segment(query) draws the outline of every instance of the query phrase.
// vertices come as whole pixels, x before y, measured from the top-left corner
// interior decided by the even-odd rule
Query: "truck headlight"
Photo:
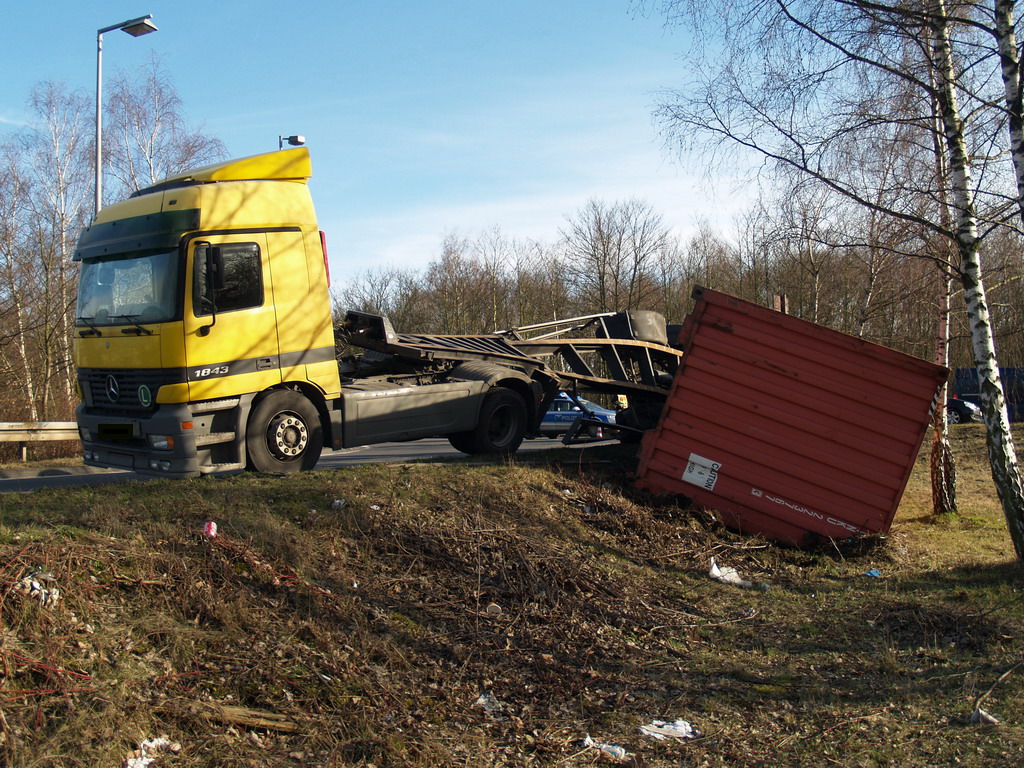
[[[174,437],[169,435],[149,435],[148,440],[151,448],[155,450],[172,450],[174,447]]]
[[[91,431],[83,427],[79,427],[80,437],[83,442],[92,441],[92,436]]]

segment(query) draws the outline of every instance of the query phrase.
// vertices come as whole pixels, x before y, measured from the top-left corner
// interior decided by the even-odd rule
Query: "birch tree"
[[[216,161],[225,155],[225,147],[219,139],[205,134],[201,126],[193,126],[185,119],[182,100],[176,90],[170,77],[155,55],[141,71],[133,73],[118,72],[108,90],[104,152],[109,174],[120,183],[121,190],[113,189],[112,199],[125,196],[170,176],[194,167]]]
[[[75,404],[74,375],[72,358],[73,312],[78,272],[70,257],[81,230],[93,213],[93,96],[51,81],[35,86],[28,100],[31,125],[7,136],[0,149],[0,373],[7,384],[0,401],[13,418],[60,420],[71,418]],[[120,121],[122,140],[127,134],[139,138],[132,166],[140,170],[120,191],[128,192],[160,176],[207,159],[221,150],[221,144],[184,128],[180,99],[152,67],[141,83],[124,78],[118,90],[123,107],[118,115],[134,117],[130,124],[134,133],[125,133],[128,122]],[[149,142],[140,141],[146,128]]]
[[[774,167],[805,175],[856,204],[921,232],[930,232],[953,245],[957,263],[948,265],[963,286],[975,365],[979,373],[991,471],[1018,558],[1024,559],[1024,493],[1000,383],[981,255],[981,241],[1006,223],[1007,212],[1019,208],[1023,176],[1006,166],[1004,119],[1020,103],[1019,78],[1011,78],[1016,46],[1007,44],[996,57],[987,18],[974,5],[957,5],[951,14],[944,0],[910,3],[834,0],[742,0],[709,6],[680,0],[658,2],[661,10],[692,25],[710,46],[695,49],[692,60],[697,81],[671,94],[658,114],[679,149],[701,148],[718,157],[744,149]],[[876,157],[862,153],[857,175],[835,161],[882,141],[899,147],[906,160],[897,176],[884,173]],[[937,114],[939,138],[949,166],[945,177],[935,173],[932,113]],[[903,255],[937,259],[923,241],[898,248]],[[952,217],[945,224],[935,201],[947,199]],[[1018,157],[1024,145],[1021,128],[1012,126]],[[1010,106],[997,110],[1000,93]],[[1013,0],[994,0],[1011,10]]]
[[[20,153],[14,145],[8,144],[0,148],[0,266],[0,320],[3,324],[0,334],[0,374],[4,381],[20,381],[24,386],[5,391],[2,400],[6,414],[37,421],[39,414],[35,393],[37,383],[34,368],[31,364],[28,346],[30,335],[35,329],[35,319],[31,311],[31,293],[25,290],[35,271],[24,247],[25,234],[24,219],[18,212],[27,208],[27,185],[20,168]]]
[[[37,86],[31,94],[30,103],[36,118],[35,126],[20,137],[23,169],[27,190],[20,213],[26,239],[21,245],[29,251],[23,256],[30,261],[32,272],[21,278],[35,285],[26,295],[36,319],[36,327],[29,339],[34,351],[36,384],[34,396],[40,414],[68,417],[73,399],[74,374],[71,356],[73,325],[72,315],[77,283],[77,269],[71,260],[71,252],[85,220],[84,214],[91,189],[90,150],[91,104],[83,92],[71,91],[61,84],[47,82]]]

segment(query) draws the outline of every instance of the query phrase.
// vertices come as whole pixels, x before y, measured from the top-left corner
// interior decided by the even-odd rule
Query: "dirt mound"
[[[1013,765],[1023,743],[1017,727],[948,726],[971,710],[967,689],[980,693],[1012,663],[1023,625],[1021,604],[1010,601],[1021,575],[1012,567],[993,564],[937,578],[905,561],[893,541],[810,552],[782,549],[720,529],[711,515],[631,490],[625,448],[588,449],[585,463],[383,466],[283,478],[240,477],[42,492],[8,500],[0,549],[3,567],[0,751],[9,766],[116,766],[150,758],[153,766],[324,766],[573,765],[615,762],[612,753],[584,745],[584,738],[621,747],[645,765],[867,764],[946,764],[954,755],[992,765]],[[703,733],[697,739],[659,741],[638,732],[641,724],[681,717]],[[711,556],[767,589],[742,590],[709,579]],[[1011,674],[990,703],[1008,717],[1021,709],[1021,683]],[[216,538],[201,533],[207,520],[219,523]]]

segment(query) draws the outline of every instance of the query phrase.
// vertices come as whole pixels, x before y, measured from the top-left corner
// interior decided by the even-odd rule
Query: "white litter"
[[[14,590],[23,594],[32,599],[36,600],[44,607],[52,608],[61,600],[60,590],[55,586],[45,586],[46,583],[55,581],[55,577],[48,572],[36,569],[12,586]]]
[[[702,734],[687,721],[679,719],[673,722],[654,720],[649,724],[641,726],[639,730],[643,734],[659,740],[665,740],[671,738],[682,740],[700,738]]]
[[[720,568],[716,562],[715,558],[711,558],[711,565],[709,574],[712,579],[722,583],[736,586],[747,589],[753,588],[754,584],[750,581],[741,578],[736,569],[729,567]]]
[[[473,708],[482,709],[489,714],[493,714],[504,710],[504,705],[495,698],[491,692],[484,692],[473,703]]]
[[[1000,720],[983,709],[978,708],[971,714],[971,722],[990,725],[995,725],[1000,723]]]
[[[137,749],[123,761],[122,768],[147,768],[164,753],[177,753],[181,751],[181,744],[173,742],[162,736],[142,741]]]
[[[331,506],[334,509],[340,509],[344,508],[346,504],[346,500],[342,498],[337,498],[332,501]]]
[[[204,524],[203,530],[203,535],[209,538],[215,538],[217,535],[217,522],[209,521]]]
[[[588,733],[583,743],[583,747],[597,749],[607,754],[620,762],[626,762],[633,756],[629,753],[621,746],[598,742],[592,739]]]

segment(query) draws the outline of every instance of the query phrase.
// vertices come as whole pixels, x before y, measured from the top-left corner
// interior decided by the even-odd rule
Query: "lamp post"
[[[291,146],[303,146],[306,142],[305,137],[300,135],[293,135],[291,136],[279,136],[279,150],[283,149],[283,145],[287,143]]]
[[[119,29],[134,37],[138,37],[159,30],[151,20],[152,13],[145,16],[129,20],[97,30],[97,73],[96,96],[96,126],[95,130],[96,146],[95,169],[95,213],[98,214],[101,208],[102,186],[102,41],[105,33]]]

